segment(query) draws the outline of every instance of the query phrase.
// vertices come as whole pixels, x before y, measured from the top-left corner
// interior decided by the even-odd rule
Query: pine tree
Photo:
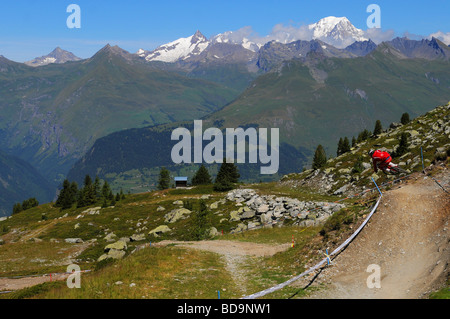
[[[199,210],[195,211],[194,216],[194,228],[192,232],[193,236],[195,240],[201,240],[206,238],[208,234],[207,233],[207,232],[209,225],[207,218],[209,211],[208,211],[206,203],[202,200],[200,200],[199,206]]]
[[[31,208],[35,207],[39,205],[39,202],[34,197],[23,201],[22,204],[22,208],[23,210],[27,210]]]
[[[72,206],[76,201],[76,195],[78,190],[75,182],[71,183],[66,179],[63,183],[63,187],[59,194],[59,195],[55,203],[55,207],[61,207],[62,210],[71,208]]]
[[[55,207],[62,207],[64,202],[66,201],[66,199],[70,193],[70,183],[66,178],[63,183],[63,187],[60,191],[57,199],[55,203]]]
[[[90,176],[88,175],[86,175],[84,181],[84,187],[91,186],[92,184],[92,180]]]
[[[211,177],[208,171],[204,165],[202,164],[194,176],[192,180],[192,185],[204,185],[211,184],[212,182]]]
[[[351,147],[355,147],[356,145],[356,140],[354,136],[352,138],[352,142]]]
[[[77,198],[77,206],[78,208],[87,206],[91,205],[95,203],[97,199],[97,197],[95,193],[95,189],[90,176],[86,175],[84,180],[84,184],[83,188],[79,191]]]
[[[84,188],[86,205],[91,205],[95,203],[97,199],[95,188],[95,186],[92,182],[92,180],[90,176],[88,175],[86,175],[84,183]]]
[[[101,197],[100,180],[98,176],[96,176],[94,183],[94,190],[97,198]]]
[[[350,151],[351,147],[350,148],[350,143],[347,137],[346,136],[343,140],[342,145],[342,149],[341,147],[342,154],[343,154]]]
[[[104,208],[108,207],[107,201],[106,197],[103,197],[102,206],[100,207]]]
[[[70,192],[72,204],[75,203],[76,203],[78,194],[79,192],[78,188],[78,184],[74,181],[73,181],[70,186]]]
[[[12,215],[19,213],[22,211],[23,211],[23,209],[21,203],[17,203],[15,204],[14,204],[13,208]]]
[[[80,189],[77,195],[76,203],[76,207],[79,208],[87,206],[86,202],[86,198],[85,191],[84,187]]]
[[[111,189],[108,182],[105,180],[103,184],[101,192],[101,196],[106,199],[109,197],[109,193],[111,192]]]
[[[368,139],[369,138],[371,133],[366,129],[361,132],[360,132],[358,136],[357,141],[359,143]]]
[[[337,156],[339,156],[343,154],[342,149],[343,145],[343,141],[342,136],[339,140],[337,148]]]
[[[375,124],[374,130],[372,134],[376,136],[381,134],[382,132],[382,125],[380,120],[377,120]]]
[[[326,154],[324,149],[322,145],[319,144],[317,148],[316,149],[313,160],[312,167],[315,170],[322,168],[326,164],[327,160]]]
[[[225,158],[222,163],[216,178],[213,189],[216,191],[225,191],[230,190],[234,188],[233,184],[238,182],[240,177],[237,167],[234,163],[228,163]]]
[[[408,133],[404,132],[400,135],[399,145],[393,155],[393,157],[399,157],[406,153],[408,150]]]
[[[403,124],[404,125],[409,123],[410,121],[410,117],[408,113],[403,113],[401,119],[401,124]]]
[[[170,172],[164,167],[163,166],[160,170],[160,172],[158,184],[158,189],[162,190],[167,189],[169,188],[170,184]]]

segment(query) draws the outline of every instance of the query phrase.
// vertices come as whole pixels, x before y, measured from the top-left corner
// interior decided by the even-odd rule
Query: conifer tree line
[[[116,202],[126,198],[122,190],[114,195],[106,179],[102,184],[99,178],[97,175],[93,183],[90,176],[86,174],[83,185],[79,190],[77,183],[73,181],[64,180],[62,188],[55,203],[55,207],[59,207],[63,210],[68,209],[76,205],[77,208],[89,206],[95,204],[100,203],[102,207],[114,206]]]
[[[20,202],[15,204],[14,204],[12,213],[13,215],[29,209],[33,207],[35,207],[39,205],[39,203],[36,198],[33,197],[26,200],[24,200],[21,204]]]
[[[348,137],[340,138],[338,142],[336,155],[339,156],[348,152],[359,143],[367,140],[372,137],[375,138],[382,133],[383,129],[382,124],[380,120],[376,120],[375,125],[373,132],[368,131],[370,130],[365,129],[358,134],[357,138],[352,137],[351,145]],[[324,167],[327,161],[327,157],[324,149],[322,145],[318,145],[314,154],[312,166],[314,170]],[[405,153],[408,147],[407,142],[407,136],[403,133],[399,141],[399,146],[396,152],[391,155],[394,157],[398,157]],[[402,125],[408,124],[410,122],[410,118],[408,113],[403,113],[400,121]],[[356,166],[354,168],[353,172],[357,172],[362,171],[362,159],[358,158]]]
[[[240,175],[237,166],[233,163],[228,163],[226,159],[224,158],[217,175],[214,183],[209,173],[207,168],[202,164],[194,175],[191,182],[193,186],[204,185],[208,185],[213,184],[213,189],[216,191],[225,191],[233,189],[235,184],[239,182]],[[160,168],[160,173],[158,183],[158,189],[162,190],[170,188],[170,172],[164,167]]]

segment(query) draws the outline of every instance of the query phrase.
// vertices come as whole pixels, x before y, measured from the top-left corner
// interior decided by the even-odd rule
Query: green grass
[[[450,299],[450,279],[447,279],[447,281],[444,287],[437,291],[430,294],[429,298],[432,299]]]
[[[79,249],[79,245],[76,245],[64,243],[53,243],[44,241],[39,243],[29,242],[20,242],[12,244],[7,244],[0,246],[0,277],[33,275],[38,274],[45,274],[57,272],[65,272],[67,265],[63,261],[66,256],[73,254]]]
[[[301,201],[326,201],[331,202],[340,199],[340,197],[336,196],[318,193],[308,188],[304,187],[299,187],[293,188],[278,182],[269,182],[265,183],[253,184],[248,187],[258,191],[262,195],[269,195],[284,196],[297,199]]]
[[[182,298],[199,299],[206,298],[210,299],[217,298],[217,290],[221,290],[223,297],[237,295],[236,288],[229,284],[233,282],[228,272],[224,271],[224,265],[217,255],[212,253],[182,249],[174,247],[168,247],[163,249],[151,248],[142,250],[129,257],[106,266],[95,272],[82,274],[81,289],[70,289],[63,285],[42,291],[35,291],[34,298],[106,299],[115,298],[139,299],[143,298],[156,299],[178,299]],[[123,284],[116,284],[120,280]]]
[[[7,298],[67,298],[74,299],[81,298],[85,299],[114,298],[148,298],[157,299],[166,298],[170,299],[179,298],[199,298],[216,299],[218,289],[223,299],[238,298],[242,296],[242,291],[226,268],[225,261],[218,254],[181,248],[174,246],[168,246],[164,248],[147,248],[116,262],[108,263],[89,273],[82,273],[81,289],[68,289],[64,283],[43,284],[35,287],[25,289],[2,297]],[[237,234],[220,237],[220,239],[237,240],[271,244],[290,243],[294,234],[295,240],[295,247],[270,257],[248,257],[244,267],[248,276],[245,283],[248,293],[255,292],[266,288],[271,285],[282,282],[304,270],[303,264],[307,258],[303,255],[305,247],[318,232],[318,228],[282,227],[270,229],[260,229]],[[303,294],[298,288],[289,287],[269,297],[274,298]],[[119,281],[124,283],[120,285],[115,285]]]

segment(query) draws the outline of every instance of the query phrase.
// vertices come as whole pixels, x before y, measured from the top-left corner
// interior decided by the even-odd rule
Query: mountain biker
[[[371,150],[367,153],[372,159],[373,167],[376,174],[380,168],[383,172],[388,173],[392,171],[389,169],[398,166],[391,162],[393,160],[392,159],[391,155],[387,152],[379,150]]]

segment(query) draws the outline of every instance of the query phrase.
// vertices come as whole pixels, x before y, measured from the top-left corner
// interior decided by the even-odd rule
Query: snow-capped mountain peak
[[[330,16],[322,19],[317,22],[301,28],[301,32],[292,28],[287,28],[279,27],[274,34],[265,37],[253,36],[252,31],[250,27],[245,27],[235,31],[228,31],[214,36],[209,40],[199,31],[189,37],[179,39],[169,43],[160,46],[152,51],[148,51],[140,49],[135,53],[148,61],[154,61],[171,62],[184,61],[190,58],[199,56],[202,52],[211,50],[216,47],[215,44],[228,44],[239,45],[248,50],[257,53],[263,45],[270,41],[277,41],[285,44],[300,40],[320,40],[328,44],[338,48],[345,48],[356,41],[368,41],[363,30],[357,28],[345,17],[341,17]]]
[[[244,48],[253,52],[257,52],[263,45],[263,44],[256,43],[250,40],[246,37],[243,37],[238,35],[232,31],[228,31],[214,36],[211,40],[212,43],[226,43],[242,45]]]
[[[194,35],[185,38],[181,38],[172,42],[162,45],[151,52],[145,57],[145,51],[141,49],[136,53],[142,57],[144,54],[146,61],[152,61],[173,62],[186,59],[193,55],[198,55],[204,51],[208,47],[210,43],[204,35],[198,30]]]
[[[41,66],[53,63],[64,63],[70,61],[77,61],[82,60],[76,56],[72,53],[64,50],[59,47],[56,47],[52,52],[47,55],[36,58],[30,61],[25,62],[25,64],[29,65],[34,67]]]
[[[330,16],[322,19],[315,23],[308,26],[309,30],[313,31],[313,39],[319,39],[325,42],[335,46],[341,48],[345,47],[356,41],[366,41],[369,39],[364,36],[364,31],[355,27],[346,17],[338,17]]]

